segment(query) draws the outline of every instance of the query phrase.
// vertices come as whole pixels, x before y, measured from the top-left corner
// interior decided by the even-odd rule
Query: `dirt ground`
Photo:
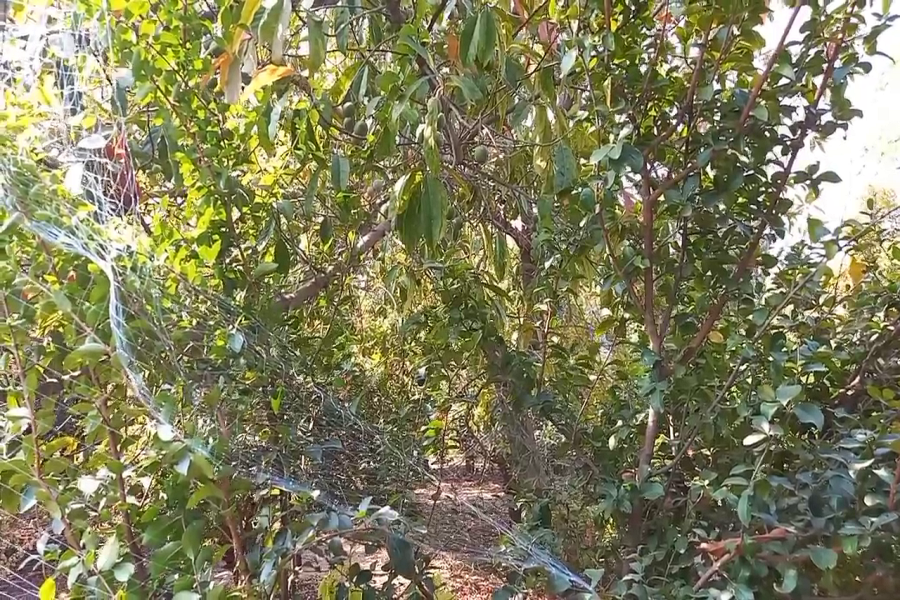
[[[0,599],[19,599],[38,598],[37,592],[47,576],[52,574],[52,569],[35,557],[36,544],[47,529],[48,522],[46,518],[41,516],[38,508],[34,508],[23,515],[11,515],[0,510]]]
[[[441,494],[437,497],[434,485],[415,490],[412,504],[402,508],[403,515],[414,518],[417,525],[415,538],[432,558],[431,567],[445,587],[458,600],[488,600],[495,589],[504,583],[504,571],[486,559],[498,541],[498,527],[509,527],[508,499],[498,478],[480,473],[468,474],[460,466],[447,467],[436,475],[441,481]],[[24,515],[13,515],[0,511],[0,600],[37,598],[39,587],[52,570],[35,557],[35,545],[47,529],[47,520],[36,508]],[[318,585],[329,569],[324,559],[310,553],[304,553],[302,571],[296,574],[302,600],[318,600]],[[357,552],[351,555],[363,565],[378,573],[387,560],[386,552],[382,550],[369,556]],[[528,595],[535,600],[542,600],[544,596]]]
[[[509,527],[511,523],[508,514],[509,500],[498,477],[491,473],[467,473],[461,465],[455,464],[435,473],[441,482],[441,494],[435,499],[436,486],[432,485],[414,490],[412,505],[403,507],[402,515],[414,519],[416,526],[415,539],[432,558],[431,568],[439,577],[445,589],[451,592],[457,600],[489,600],[494,591],[504,583],[505,573],[500,566],[492,564],[488,558],[499,539],[498,527]],[[304,556],[304,571],[298,576],[303,600],[317,600],[319,583],[329,568],[325,560],[312,556]],[[388,560],[386,552],[382,550],[368,557],[351,555],[363,566],[377,573]],[[531,600],[545,600],[550,597],[539,594],[528,594]]]

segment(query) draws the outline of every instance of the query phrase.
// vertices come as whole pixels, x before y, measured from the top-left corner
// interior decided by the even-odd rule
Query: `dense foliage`
[[[426,555],[393,512],[411,483],[431,478],[427,458],[461,454],[503,467],[529,532],[561,560],[519,561],[545,567],[543,576],[513,577],[494,597],[508,599],[529,583],[557,593],[645,598],[772,598],[896,594],[900,527],[896,505],[900,463],[900,234],[891,199],[873,197],[861,216],[834,229],[803,215],[806,201],[840,178],[798,158],[802,149],[843,131],[858,114],[845,95],[854,78],[869,71],[891,7],[858,1],[796,6],[767,53],[761,30],[769,10],[762,0],[711,2],[374,2],[319,0],[303,9],[287,0],[202,3],[86,0],[54,16],[80,50],[69,56],[48,44],[43,70],[31,87],[14,71],[7,82],[0,135],[5,212],[0,270],[6,446],[0,472],[2,507],[13,515],[41,506],[53,520],[38,552],[62,573],[74,595],[178,598],[292,597],[299,551],[313,547],[340,562],[350,541],[385,546],[391,562],[387,582],[355,564],[330,584],[334,597],[436,597]],[[98,94],[72,87],[72,72],[97,84]],[[14,3],[13,18],[26,19],[27,7]]]

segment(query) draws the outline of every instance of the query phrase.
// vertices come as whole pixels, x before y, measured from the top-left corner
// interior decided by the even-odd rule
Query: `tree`
[[[790,7],[786,28],[766,55],[760,29],[770,9],[765,2],[421,3],[246,2],[198,6],[164,2],[81,3],[72,20],[103,23],[103,61],[84,51],[79,68],[111,73],[104,117],[116,125],[114,137],[95,131],[99,113],[85,100],[67,125],[82,149],[114,148],[104,162],[139,165],[128,199],[141,189],[146,253],[98,254],[110,234],[80,218],[79,202],[124,197],[119,170],[95,187],[44,167],[64,142],[39,130],[35,98],[10,98],[3,129],[10,216],[9,267],[5,270],[10,434],[31,439],[7,457],[5,507],[26,509],[38,499],[53,516],[59,568],[87,589],[226,594],[210,568],[226,552],[242,594],[289,593],[293,555],[311,543],[326,544],[354,527],[336,511],[318,514],[282,464],[285,456],[336,457],[341,468],[305,469],[327,486],[387,496],[422,467],[409,451],[427,437],[430,452],[444,452],[447,431],[494,430],[514,489],[533,525],[553,528],[562,548],[585,539],[581,526],[603,533],[589,549],[597,582],[615,596],[687,597],[715,588],[741,598],[890,589],[896,522],[896,352],[900,349],[897,284],[870,272],[857,275],[845,294],[825,263],[839,251],[852,255],[876,238],[897,261],[897,232],[884,227],[890,208],[832,231],[814,222],[807,240],[781,252],[777,247],[793,214],[790,190],[816,191],[839,175],[796,163],[802,146],[829,137],[860,115],[844,97],[895,17],[868,11],[865,2]],[[98,445],[90,458],[71,458],[70,435],[47,434],[55,411],[39,402],[39,385],[57,370],[79,402],[81,443]],[[379,529],[354,535],[386,546],[394,570],[425,598],[433,591],[424,560],[404,537]],[[546,585],[559,593],[582,584],[551,569]],[[12,151],[22,139],[54,140],[19,156]],[[155,482],[139,507],[129,500],[145,478]],[[390,442],[348,449],[349,438]],[[545,518],[565,507],[572,521]],[[412,375],[424,368],[421,393]]]

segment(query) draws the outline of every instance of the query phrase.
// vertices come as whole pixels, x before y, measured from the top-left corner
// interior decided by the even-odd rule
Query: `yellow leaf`
[[[719,344],[724,342],[725,340],[723,336],[720,332],[714,330],[709,333],[708,337],[711,342]]]
[[[228,76],[228,71],[231,63],[234,59],[233,55],[229,52],[225,51],[214,60],[212,65],[211,72],[219,71],[219,90],[223,90],[227,86]]]
[[[56,596],[56,587],[55,579],[49,578],[44,581],[39,590],[39,596],[40,600],[55,600]]]
[[[244,92],[244,98],[247,98],[258,90],[278,80],[293,75],[294,71],[293,67],[270,64],[255,72],[251,81]]]
[[[240,22],[241,24],[249,26],[251,25],[254,17],[262,2],[262,0],[245,0],[241,13]]]
[[[866,265],[854,257],[851,257],[851,261],[848,270],[848,274],[855,288],[861,281],[865,275],[866,271]]]

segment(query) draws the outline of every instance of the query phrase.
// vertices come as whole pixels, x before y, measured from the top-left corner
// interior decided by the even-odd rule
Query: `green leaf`
[[[742,442],[744,446],[751,446],[755,445],[764,440],[768,438],[768,435],[764,433],[755,433],[747,435]]]
[[[811,242],[817,243],[824,237],[830,233],[828,229],[824,225],[823,221],[815,218],[809,217],[807,221],[807,226]]]
[[[340,191],[346,190],[349,184],[350,164],[347,158],[338,154],[332,154],[331,173],[332,186],[336,189]]]
[[[98,571],[103,572],[112,568],[118,560],[120,551],[120,545],[116,533],[108,538],[98,555],[96,566]]]
[[[574,154],[567,144],[561,142],[554,147],[553,154],[554,178],[554,193],[569,189],[573,186],[577,178],[577,162]]]
[[[129,562],[121,562],[113,568],[113,573],[115,580],[124,583],[131,578],[135,571],[135,565]]]
[[[203,476],[209,479],[214,479],[215,475],[215,469],[213,466],[203,453],[198,451],[193,453],[192,458],[192,463]]]
[[[245,0],[241,10],[239,23],[248,26],[250,26],[263,0]]]
[[[813,546],[809,548],[809,555],[816,566],[823,571],[829,570],[835,567],[837,563],[838,555],[833,549],[820,546]]]
[[[327,44],[323,23],[314,13],[307,12],[308,33],[309,55],[309,65],[308,65],[310,76],[314,75],[322,66],[325,60]]]
[[[279,413],[284,393],[284,388],[280,386],[276,393],[271,399],[271,407],[274,413],[277,414]]]
[[[494,272],[498,280],[502,280],[506,277],[508,260],[508,249],[506,235],[499,232],[493,236],[493,260]]]
[[[106,345],[96,342],[86,342],[68,354],[64,361],[64,365],[68,368],[73,368],[82,365],[86,365],[91,366],[97,364],[107,353],[108,349]]]
[[[802,423],[813,424],[817,429],[821,430],[824,425],[824,416],[822,410],[816,405],[809,403],[799,403],[792,408],[794,413]]]
[[[818,181],[828,183],[841,183],[843,180],[838,174],[833,171],[827,171],[820,174],[817,178]]]
[[[842,548],[844,553],[851,556],[857,554],[859,545],[859,536],[842,536],[841,538]]]
[[[156,429],[156,434],[162,441],[166,442],[170,442],[175,439],[175,428],[167,423],[160,423]]]
[[[608,156],[612,150],[614,146],[610,144],[607,144],[593,151],[589,159],[589,164],[594,164],[598,163]],[[618,150],[621,151],[621,148]]]
[[[496,21],[493,12],[489,6],[481,11],[478,18],[478,42],[477,55],[479,60],[482,65],[488,64],[491,60],[496,46],[498,33]]]
[[[708,165],[712,157],[713,149],[712,147],[709,147],[700,152],[697,159],[699,167],[704,167]]]
[[[639,149],[629,143],[622,143],[619,160],[623,162],[634,172],[638,172],[642,169],[644,162],[643,155]]]
[[[0,229],[0,236],[13,232],[25,219],[23,214],[19,212],[14,212],[11,216],[7,218]]]
[[[404,538],[396,534],[391,533],[388,537],[387,544],[387,550],[391,565],[393,570],[401,576],[411,580],[415,580],[417,575],[416,571],[414,550],[412,545]]]
[[[217,239],[211,246],[198,245],[196,250],[199,257],[207,263],[212,263],[218,257],[221,247],[222,242],[221,239]]]
[[[602,579],[605,573],[605,569],[602,568],[598,569],[586,569],[583,573],[590,578],[591,590],[595,589]]]
[[[65,293],[61,290],[57,289],[52,292],[54,302],[61,311],[68,313],[72,313],[72,305]]]
[[[278,270],[278,264],[273,262],[261,262],[253,271],[251,275],[252,279],[258,279],[270,274]]]
[[[780,74],[792,81],[796,81],[796,75],[794,70],[792,66],[789,62],[782,62],[777,65],[774,69],[775,72]]]
[[[798,582],[798,570],[792,566],[788,566],[784,568],[782,576],[782,583],[774,585],[776,592],[787,595],[792,593],[796,587]]]
[[[751,518],[751,511],[750,500],[752,493],[750,487],[741,494],[738,504],[737,511],[740,520],[745,528],[749,525]]]
[[[479,55],[480,37],[481,33],[479,25],[480,14],[470,14],[466,20],[460,38],[460,43],[459,54],[461,63],[465,66],[471,66]]]
[[[763,384],[757,388],[757,393],[759,397],[762,401],[771,402],[776,400],[776,395],[775,391],[771,386],[767,384]]]
[[[665,494],[665,490],[662,484],[658,482],[649,482],[641,486],[641,495],[644,499],[651,500],[655,500],[661,497]]]
[[[211,483],[206,483],[198,488],[190,497],[187,503],[187,509],[193,509],[200,505],[200,503],[208,498],[213,497],[224,499],[224,497],[220,489],[215,485]]]
[[[560,64],[561,73],[560,77],[564,79],[574,66],[578,56],[578,52],[577,48],[572,48],[567,51],[563,57]]]
[[[447,193],[441,180],[429,173],[426,177],[424,186],[422,188],[423,192],[422,203],[422,215],[426,241],[432,248],[441,239],[444,230],[446,220],[445,216],[448,204]]]
[[[234,353],[238,354],[241,352],[245,342],[244,336],[242,332],[238,330],[230,332],[227,344],[229,349]]]
[[[50,577],[50,578],[45,579],[39,590],[39,600],[55,600],[57,587],[56,585],[55,578]]]
[[[768,111],[765,105],[761,104],[757,104],[752,108],[751,114],[758,119],[762,121],[767,121],[769,116]]]
[[[781,384],[776,391],[776,397],[778,401],[785,405],[791,400],[799,395],[803,390],[802,385],[797,385]]]

